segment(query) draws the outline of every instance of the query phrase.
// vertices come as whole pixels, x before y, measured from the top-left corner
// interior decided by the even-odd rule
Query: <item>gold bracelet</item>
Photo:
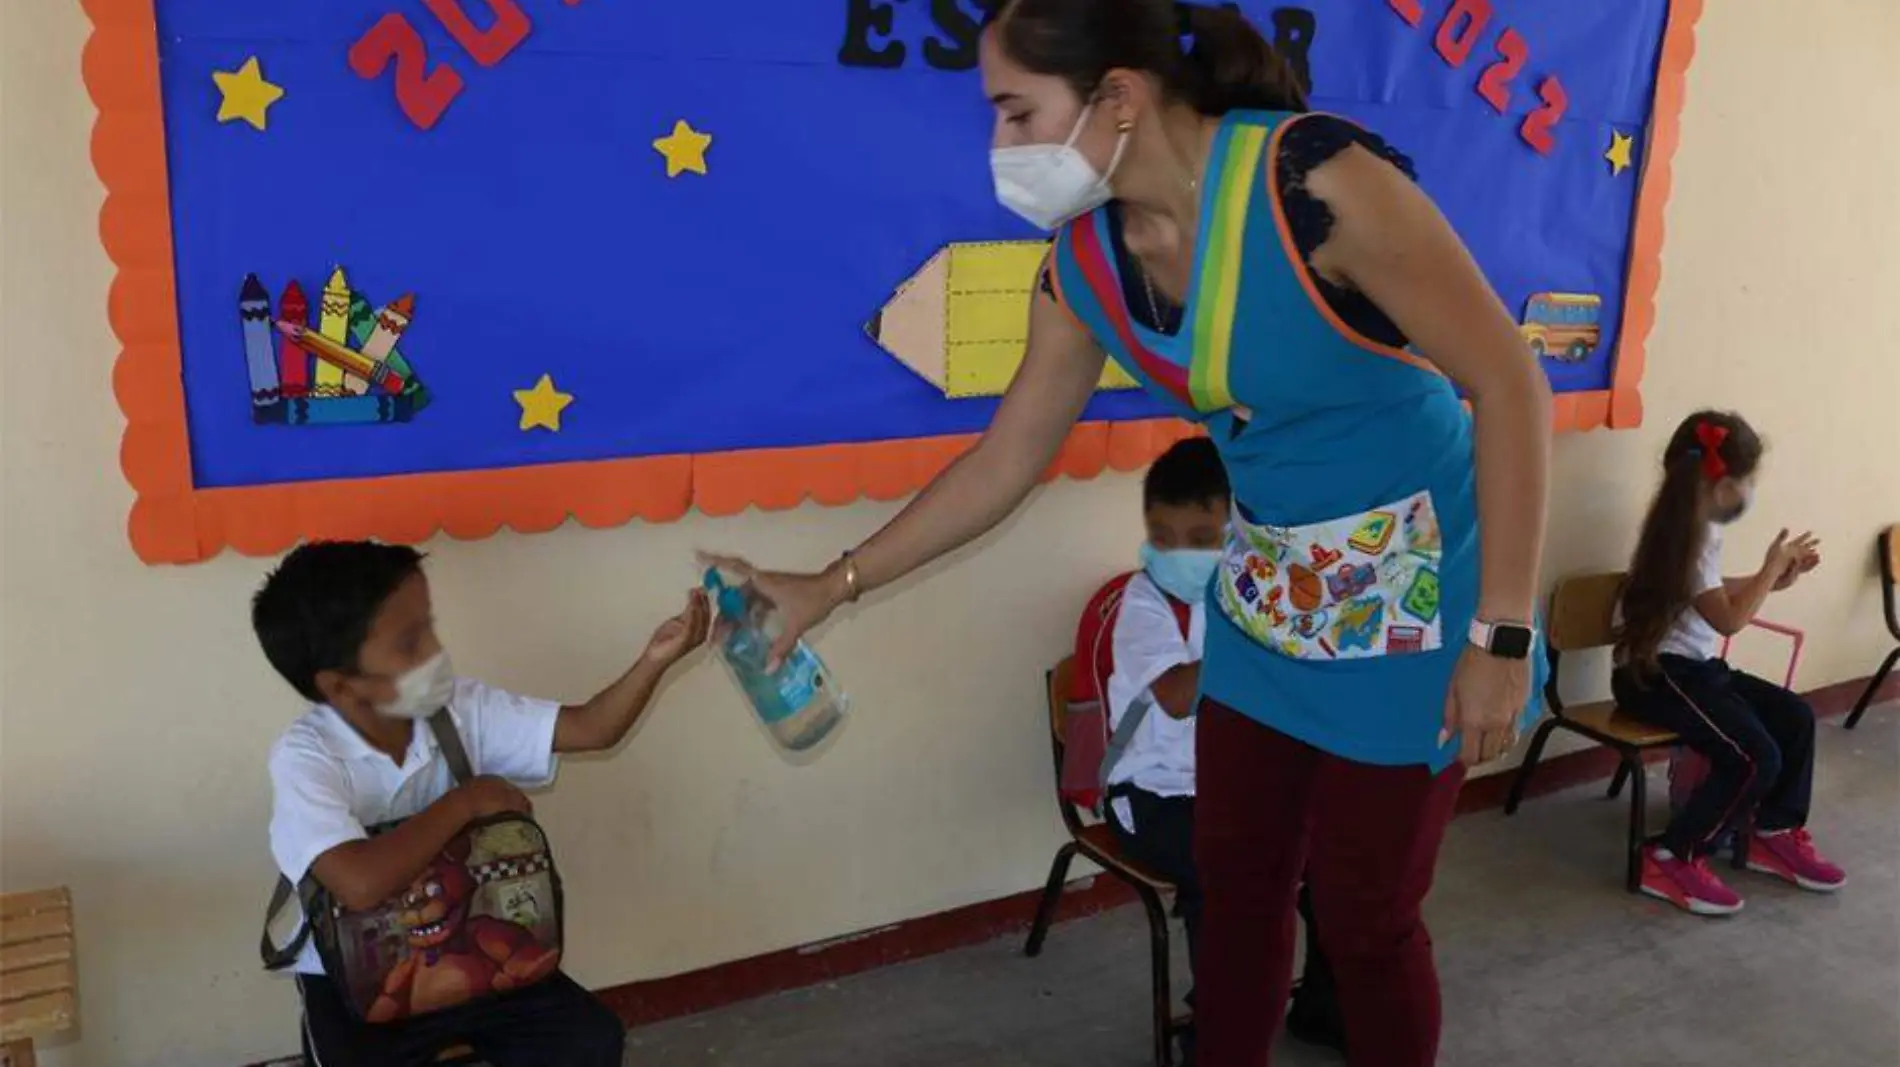
[[[846,587],[846,602],[855,604],[861,596],[860,578],[853,552],[846,552],[843,557],[845,583]]]

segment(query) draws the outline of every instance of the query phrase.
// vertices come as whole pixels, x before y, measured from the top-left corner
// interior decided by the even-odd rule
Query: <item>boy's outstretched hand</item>
[[[711,610],[708,598],[703,590],[695,589],[689,592],[686,607],[677,615],[665,621],[654,631],[642,655],[643,660],[667,668],[707,641],[711,623]]]

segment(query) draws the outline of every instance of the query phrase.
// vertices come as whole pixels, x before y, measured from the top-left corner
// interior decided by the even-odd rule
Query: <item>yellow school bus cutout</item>
[[[1521,333],[1535,356],[1573,363],[1585,361],[1601,342],[1602,298],[1598,295],[1546,292],[1532,294],[1527,301]]]

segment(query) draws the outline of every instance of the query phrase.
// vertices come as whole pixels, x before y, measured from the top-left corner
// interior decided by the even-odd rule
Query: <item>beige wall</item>
[[[293,1047],[293,990],[257,970],[254,926],[269,880],[263,750],[297,705],[253,650],[244,604],[264,564],[229,554],[193,568],[144,568],[127,550],[105,302],[108,268],[94,237],[99,195],[86,155],[92,113],[77,72],[86,26],[75,4],[49,0],[0,2],[1,183],[0,304],[4,639],[0,643],[0,878],[7,890],[70,883],[79,907],[85,1038],[48,1056],[50,1064],[239,1064]],[[573,971],[597,986],[665,975],[1022,890],[1038,882],[1060,832],[1050,805],[1038,672],[1064,648],[1075,604],[1097,578],[1129,561],[1138,535],[1134,483],[1123,478],[1051,487],[985,547],[824,633],[821,644],[860,706],[840,745],[812,768],[780,763],[712,664],[682,676],[626,751],[609,760],[571,763],[539,809],[556,836],[570,887]],[[1809,686],[1866,673],[1883,647],[1868,544],[1881,522],[1900,521],[1900,359],[1900,73],[1900,7],[1887,0],[1713,0],[1692,80],[1643,431],[1567,438],[1559,444],[1551,572],[1617,565],[1625,555],[1661,435],[1693,404],[1737,405],[1774,438],[1759,510],[1733,537],[1731,566],[1748,565],[1776,522],[1815,527],[1830,541],[1831,563],[1772,609],[1813,636],[1801,681]],[[888,507],[868,506],[790,514],[430,545],[438,606],[459,661],[503,685],[580,697],[624,663],[687,580],[692,546],[725,545],[785,564],[816,564],[887,517]]]

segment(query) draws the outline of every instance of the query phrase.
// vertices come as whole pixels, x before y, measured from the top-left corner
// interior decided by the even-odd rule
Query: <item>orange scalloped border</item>
[[[107,192],[100,216],[100,241],[116,269],[108,299],[108,318],[121,346],[112,380],[125,423],[120,466],[135,496],[127,524],[133,550],[146,563],[197,563],[230,548],[253,557],[277,554],[304,538],[369,538],[414,543],[441,532],[460,539],[486,538],[505,526],[522,533],[554,529],[570,517],[592,528],[677,520],[693,507],[713,516],[793,508],[807,499],[831,507],[861,499],[896,500],[921,488],[974,440],[968,436],[545,465],[509,469],[310,482],[228,489],[197,489],[192,479],[178,328],[154,0],[80,0],[94,27],[82,57],[83,78],[98,112],[91,145],[93,164]],[[1564,431],[1638,425],[1646,341],[1653,326],[1671,168],[1701,0],[1671,0],[1632,251],[1622,346],[1609,391],[1559,396],[1554,429]],[[1093,478],[1104,470],[1135,471],[1194,429],[1175,420],[1080,424],[1045,477]]]

